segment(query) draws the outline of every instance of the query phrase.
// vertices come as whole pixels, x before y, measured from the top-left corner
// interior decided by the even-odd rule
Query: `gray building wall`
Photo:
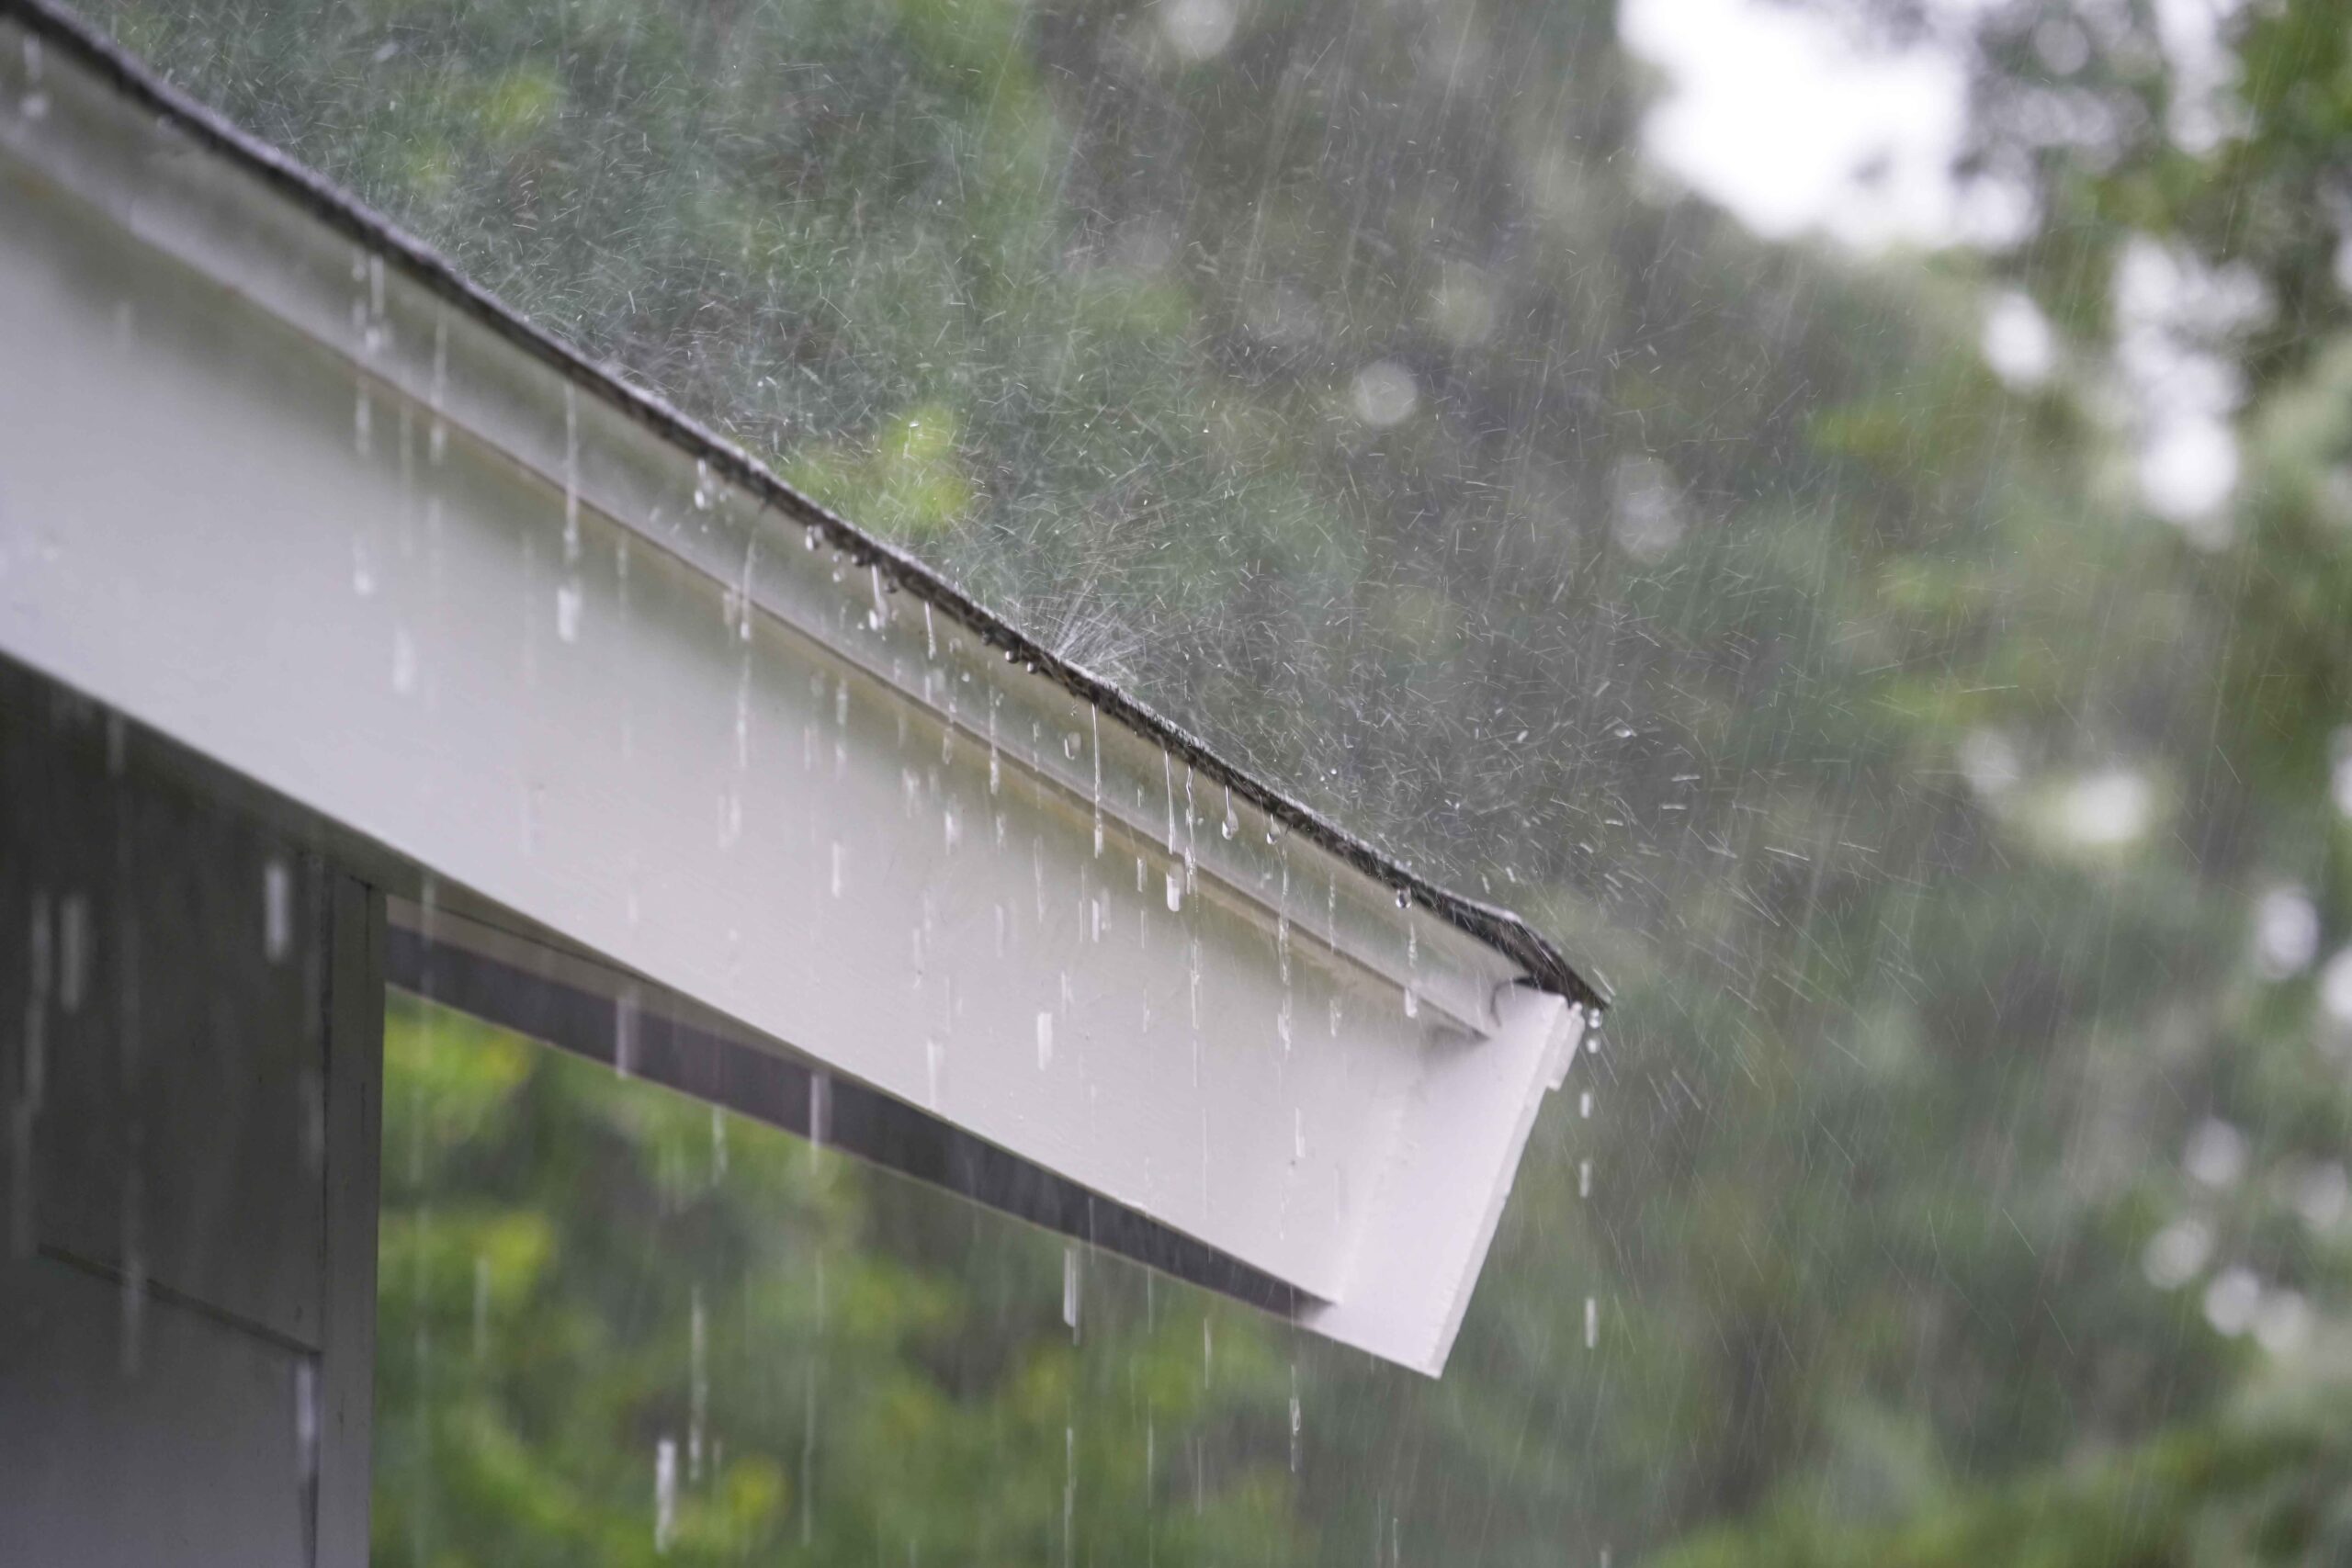
[[[381,901],[186,760],[37,676],[0,664],[0,1564],[356,1564],[365,1561],[381,1043]]]

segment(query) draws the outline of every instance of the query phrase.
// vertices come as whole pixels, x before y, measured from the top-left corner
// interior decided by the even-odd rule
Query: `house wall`
[[[381,1031],[380,899],[184,774],[175,776],[122,725],[39,678],[0,664],[0,1563],[301,1564],[364,1562]]]

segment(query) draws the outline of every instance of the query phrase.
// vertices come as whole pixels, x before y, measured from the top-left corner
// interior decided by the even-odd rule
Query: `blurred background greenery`
[[[1645,152],[1645,115],[1666,89],[1610,0],[92,0],[93,14],[171,76],[426,236],[491,289],[1419,868],[1530,914],[1617,994],[1605,1044],[1541,1124],[1447,1377],[1427,1383],[908,1185],[413,1004],[395,1009],[390,1052],[377,1540],[385,1562],[1188,1563],[2183,1564],[2352,1561],[2352,1229],[2346,1229],[2352,938],[2352,18],[2325,0],[2205,7],[2207,51],[2184,48],[2175,0],[1814,0],[1786,17],[1966,73],[1952,178],[2012,215],[1986,234],[1862,249],[1815,234],[1762,238]]]

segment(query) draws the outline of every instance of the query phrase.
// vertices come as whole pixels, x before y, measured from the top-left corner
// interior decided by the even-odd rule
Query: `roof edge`
[[[570,380],[575,387],[710,467],[713,472],[797,524],[820,530],[833,547],[956,621],[985,645],[1022,662],[1365,876],[1396,889],[1399,908],[1416,905],[1521,966],[1528,983],[1598,1012],[1607,1000],[1547,938],[1513,911],[1456,894],[1399,863],[1291,795],[1221,757],[1199,738],[1121,689],[1038,642],[908,552],[867,532],[798,491],[761,462],[655,393],[592,361],[471,280],[441,253],[317,173],[169,84],[86,20],[51,0],[0,0],[0,10],[205,148],[222,155],[338,232],[385,255],[416,284]]]

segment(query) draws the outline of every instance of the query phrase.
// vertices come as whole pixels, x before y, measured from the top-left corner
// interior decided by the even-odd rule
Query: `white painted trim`
[[[1351,1258],[1346,1283],[1337,1300],[1307,1308],[1301,1320],[1317,1332],[1438,1375],[1457,1334],[1544,1097],[1563,1082],[1586,1031],[1587,1010],[1553,994],[1510,987],[1500,996],[1498,1027],[1476,1048],[1431,1051],[1414,1088]],[[1474,1208],[1464,1204],[1472,1192],[1484,1197]]]
[[[725,484],[672,437],[342,232],[216,147],[198,144],[57,50],[30,84],[17,23],[0,21],[0,648],[526,920],[1297,1287],[1317,1330],[1427,1371],[1442,1367],[1538,1103],[1577,1032],[1566,1002],[1516,987],[1521,964],[1247,802],[1183,800],[1182,765],[1166,743],[1022,668],[768,503]]]

